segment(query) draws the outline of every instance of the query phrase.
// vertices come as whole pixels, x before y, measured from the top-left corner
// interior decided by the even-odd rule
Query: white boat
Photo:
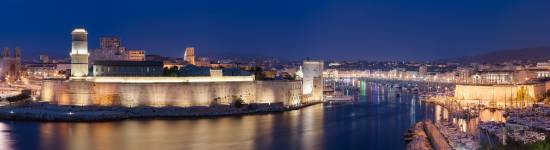
[[[338,96],[326,96],[325,99],[327,101],[351,101],[355,98],[353,96],[349,96],[342,95]]]
[[[332,103],[333,102],[351,102],[355,99],[354,98],[353,96],[344,95],[343,93],[336,91],[338,92],[336,92],[332,95],[325,95],[324,98],[325,101],[328,102]]]
[[[398,84],[394,84],[393,87],[394,88],[400,88],[402,87]]]

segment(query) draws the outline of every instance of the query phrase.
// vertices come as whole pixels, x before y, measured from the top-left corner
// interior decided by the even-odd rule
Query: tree
[[[231,105],[236,108],[240,108],[244,105],[244,101],[241,97],[233,96],[233,99]]]
[[[546,90],[543,94],[541,99],[539,100],[542,101],[546,104],[548,104],[550,101],[550,90]]]
[[[527,89],[525,87],[521,86],[516,93],[516,102],[519,101],[523,102],[522,103],[523,105],[526,101],[530,101],[532,98],[528,93]]]
[[[549,150],[550,148],[550,144],[544,141],[539,141],[541,142],[534,143],[532,149],[535,150]]]
[[[216,106],[220,104],[221,102],[220,103],[221,99],[220,97],[217,97],[213,99],[210,104],[211,108],[212,106]]]
[[[177,76],[178,68],[177,66],[172,66],[171,68],[165,67],[163,71],[163,76],[168,76],[173,77]]]
[[[255,76],[255,80],[263,80],[265,79],[265,75],[263,73],[263,69],[260,67],[252,67],[249,71],[253,73]]]
[[[30,95],[26,93],[21,93],[23,94],[15,95],[17,96],[7,97],[6,100],[10,103],[21,101],[26,100],[31,97]]]

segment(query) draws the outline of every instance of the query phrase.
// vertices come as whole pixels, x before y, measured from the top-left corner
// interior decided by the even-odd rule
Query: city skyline
[[[444,2],[430,1],[415,3],[398,0],[393,3],[379,3],[375,1],[341,2],[329,0],[310,2],[279,1],[275,2],[237,1],[194,1],[149,3],[138,1],[130,3],[124,2],[90,1],[79,4],[79,7],[70,7],[72,3],[63,0],[55,2],[27,1],[4,1],[0,7],[3,12],[0,16],[11,22],[0,25],[0,47],[22,47],[24,57],[31,53],[49,54],[59,57],[69,57],[63,52],[71,48],[66,33],[76,27],[83,26],[90,31],[90,48],[99,47],[99,38],[103,36],[118,36],[128,48],[145,50],[152,54],[158,54],[168,56],[182,56],[185,47],[195,47],[201,51],[196,55],[231,57],[272,57],[284,59],[299,60],[307,57],[330,60],[426,60],[473,55],[503,49],[549,46],[550,36],[547,27],[550,23],[550,14],[545,8],[550,2],[542,1],[519,2],[511,1],[476,1]]]

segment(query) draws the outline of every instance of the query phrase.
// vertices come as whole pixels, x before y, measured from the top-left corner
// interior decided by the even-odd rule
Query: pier
[[[425,121],[424,123],[423,121],[425,133],[426,132],[432,146],[435,150],[447,150],[452,149],[448,142],[446,140],[442,133],[439,130],[431,121]]]
[[[423,122],[419,122],[415,124],[412,129],[409,130],[409,133],[405,134],[405,140],[408,144],[407,145],[407,149],[412,150],[429,150],[433,149],[427,136],[425,131],[424,130],[424,124]]]
[[[435,125],[430,121],[421,121],[423,122],[418,122],[411,130],[408,136],[410,136],[411,137],[406,137],[406,140],[410,140],[407,146],[407,149],[411,150],[424,149],[447,150],[452,149],[451,145],[449,144],[443,135]]]

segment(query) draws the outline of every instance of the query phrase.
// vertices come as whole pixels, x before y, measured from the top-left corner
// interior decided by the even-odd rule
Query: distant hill
[[[532,61],[537,62],[550,60],[550,47],[539,47],[535,48],[527,48],[515,49],[501,50],[473,56],[447,59],[437,60],[440,62],[448,62],[471,63],[498,63],[512,61]]]

